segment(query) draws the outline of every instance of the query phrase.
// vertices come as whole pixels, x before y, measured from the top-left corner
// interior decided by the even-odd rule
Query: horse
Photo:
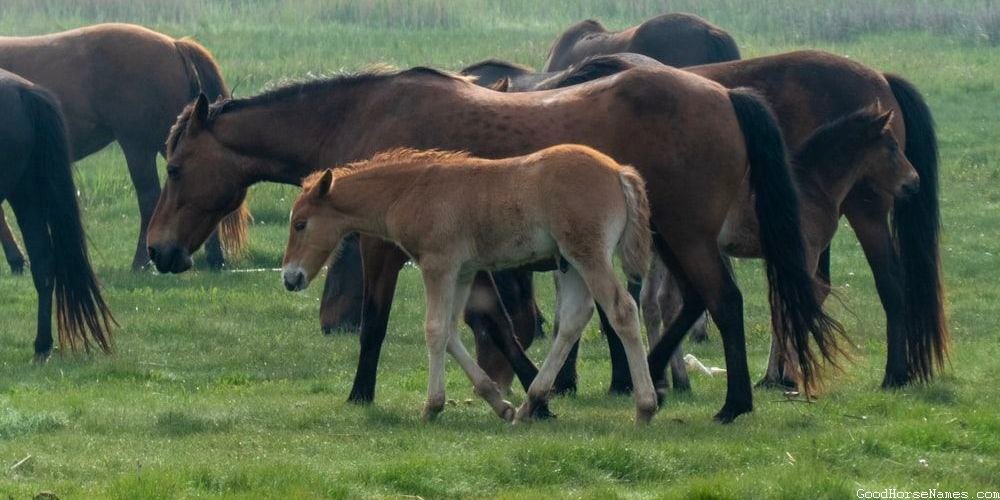
[[[78,160],[93,154],[115,140],[121,146],[137,196],[140,215],[140,230],[132,264],[133,269],[143,268],[149,262],[145,242],[148,223],[160,192],[160,182],[156,164],[156,155],[163,152],[163,143],[178,113],[202,91],[212,99],[229,97],[229,93],[218,66],[209,51],[190,38],[175,39],[140,26],[125,24],[100,24],[48,35],[24,37],[0,37],[0,67],[49,89],[60,100],[68,128],[72,159]],[[215,234],[206,247],[208,262],[213,269],[220,269],[224,265],[223,245],[232,254],[240,253],[245,242],[246,212],[240,211],[221,225],[221,240]]]
[[[43,362],[49,358],[53,347],[52,328],[52,312],[54,295],[60,347],[75,349],[81,346],[89,352],[93,341],[103,352],[112,353],[111,330],[116,323],[103,297],[89,259],[73,175],[64,120],[56,96],[45,89],[9,72],[0,70],[0,106],[5,112],[0,124],[0,201],[8,201],[17,219],[31,264],[30,270],[38,297],[37,330],[34,346],[35,361]]]
[[[839,208],[854,230],[872,270],[886,318],[888,353],[882,387],[888,390],[915,382],[928,382],[945,364],[949,345],[939,247],[940,219],[938,203],[938,149],[933,117],[918,89],[900,75],[878,72],[858,62],[826,52],[806,50],[752,59],[685,68],[690,72],[730,87],[749,87],[761,92],[771,103],[789,145],[795,150],[819,127],[853,111],[878,103],[894,114],[889,126],[920,178],[920,190],[913,196],[898,198],[864,180],[857,182]],[[598,56],[559,77],[549,78],[540,90],[567,87],[610,76],[648,63],[647,59],[615,55]],[[771,355],[762,386],[790,387],[798,383],[794,374],[785,374],[782,356]],[[628,373],[623,368],[621,351],[613,336],[608,336],[613,363],[611,392],[628,392]],[[829,248],[820,255],[816,276],[829,286]],[[654,376],[668,363],[669,351],[651,357]],[[697,316],[687,322],[698,321]]]
[[[919,192],[920,179],[915,169],[903,153],[890,127],[893,111],[882,111],[877,103],[823,125],[806,138],[793,157],[807,254],[814,255],[828,248],[838,228],[841,206],[857,182],[865,182],[880,192],[889,194],[896,200],[904,200]],[[671,324],[683,308],[675,281],[661,261],[653,261],[643,285],[643,314],[650,345],[655,345],[661,334],[658,323],[662,321],[664,329]],[[742,258],[759,258],[763,256],[758,236],[758,224],[749,197],[745,197],[731,210],[718,241],[721,249],[728,256]],[[669,360],[674,389],[685,390],[690,388],[679,348]],[[772,356],[781,358],[778,342],[772,342]],[[825,286],[820,293],[827,293]]]
[[[592,56],[627,52],[646,55],[665,64],[682,67],[741,59],[740,52],[733,38],[724,30],[695,15],[679,13],[672,13],[655,17],[640,24],[618,32],[610,32],[598,21],[586,20],[573,25],[561,34],[551,46],[543,71],[548,72],[563,70]]]
[[[504,158],[570,142],[587,145],[639,170],[647,184],[656,249],[678,275],[690,277],[692,310],[710,310],[725,340],[729,382],[726,401],[715,417],[725,423],[752,409],[752,394],[746,362],[741,293],[723,266],[716,240],[731,204],[747,176],[755,193],[773,289],[784,305],[785,341],[794,347],[808,381],[817,375],[825,360],[835,358],[839,324],[824,313],[816,299],[801,237],[795,192],[780,130],[766,102],[751,91],[730,89],[690,73],[665,67],[634,69],[608,79],[555,91],[507,94],[478,87],[462,76],[424,68],[388,73],[367,73],[293,84],[251,98],[230,100],[211,106],[203,96],[181,113],[168,141],[168,178],[150,225],[149,242],[153,262],[161,272],[182,272],[191,267],[190,254],[204,242],[213,224],[242,204],[248,187],[263,180],[296,184],[316,170],[365,158],[392,147],[462,150],[483,158]],[[398,247],[372,238],[362,238],[365,292],[359,368],[350,400],[365,403],[373,398],[375,371],[398,273],[408,258]],[[810,346],[810,336],[819,343],[819,354]]]
[[[283,282],[289,292],[305,289],[349,232],[393,242],[419,266],[427,294],[425,332],[429,357],[428,395],[422,416],[433,421],[445,406],[444,363],[447,349],[473,382],[476,391],[503,420],[530,421],[535,407],[546,404],[557,372],[593,314],[594,299],[607,310],[626,349],[632,376],[636,382],[636,423],[648,424],[658,408],[640,334],[638,308],[616,276],[612,255],[620,253],[623,270],[628,274],[643,273],[648,267],[652,241],[648,226],[649,206],[642,178],[634,168],[617,164],[614,160],[584,145],[559,145],[524,156],[495,160],[479,159],[464,153],[397,149],[375,155],[369,161],[312,174],[303,181],[303,190],[293,207],[288,241],[282,264]],[[469,297],[476,272],[558,261],[561,303],[558,313],[564,326],[518,412],[502,397],[498,387],[468,353],[457,332],[457,322]]]

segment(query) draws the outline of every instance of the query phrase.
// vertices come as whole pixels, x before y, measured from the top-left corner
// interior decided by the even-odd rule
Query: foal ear
[[[204,129],[208,118],[208,114],[209,102],[207,97],[204,93],[200,93],[196,101],[190,119],[188,127],[189,134]]]
[[[879,138],[888,133],[890,133],[890,124],[891,120],[894,115],[894,110],[889,110],[877,116],[869,125],[868,132],[868,136],[873,139]]]
[[[312,193],[314,198],[322,198],[327,195],[332,187],[334,180],[332,169],[326,169],[315,186]]]
[[[504,77],[504,78],[497,80],[488,87],[491,89],[498,92],[508,92],[511,82],[510,77]]]

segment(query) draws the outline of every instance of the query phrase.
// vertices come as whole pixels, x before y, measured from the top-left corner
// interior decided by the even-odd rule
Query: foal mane
[[[227,112],[273,104],[306,95],[331,92],[359,85],[384,81],[406,76],[417,77],[440,78],[449,80],[471,82],[470,78],[462,75],[434,68],[419,66],[403,70],[398,70],[387,67],[378,67],[357,73],[343,73],[328,77],[323,77],[285,83],[257,95],[245,98],[234,98],[220,99],[210,105],[205,127],[210,127],[218,117]],[[186,106],[171,129],[166,142],[168,157],[176,146],[187,127],[194,109],[194,102]]]
[[[850,164],[869,144],[870,140],[864,136],[868,126],[885,111],[873,105],[862,108],[822,125],[811,133],[796,150],[793,160],[796,165],[803,166],[810,166],[824,164]]]
[[[474,158],[471,154],[465,151],[453,151],[432,149],[428,150],[422,150],[402,147],[387,150],[377,153],[369,159],[350,163],[335,167],[333,171],[335,179],[346,177],[357,173],[391,166],[400,167],[429,163],[438,164],[447,164]],[[309,189],[321,178],[325,170],[310,173],[302,182],[303,189]]]

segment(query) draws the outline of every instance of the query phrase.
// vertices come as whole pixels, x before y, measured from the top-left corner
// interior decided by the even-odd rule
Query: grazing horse
[[[47,88],[59,99],[66,119],[73,158],[78,160],[99,151],[113,141],[118,141],[125,156],[138,201],[140,216],[140,231],[132,265],[133,269],[144,267],[149,261],[145,243],[147,226],[160,192],[160,185],[155,156],[161,152],[170,127],[182,109],[202,92],[213,99],[229,97],[229,93],[216,63],[209,52],[191,39],[175,39],[139,26],[124,24],[101,24],[48,35],[25,37],[0,37],[0,67]],[[241,211],[222,224],[222,242],[231,253],[239,253],[245,240],[245,212]],[[224,258],[218,237],[214,235],[206,249],[209,263],[214,268],[221,268]]]
[[[803,231],[808,255],[815,255],[828,248],[837,230],[841,207],[851,190],[860,182],[865,182],[880,192],[889,194],[898,200],[904,200],[918,192],[920,179],[916,171],[903,153],[890,127],[893,111],[882,111],[875,105],[857,111],[824,125],[812,133],[799,148],[793,158],[800,201]],[[651,345],[655,345],[661,333],[657,324],[661,317],[664,329],[671,324],[683,307],[676,284],[662,262],[654,260],[643,284],[643,314]],[[759,258],[763,255],[758,237],[758,222],[752,208],[752,201],[746,196],[731,210],[719,239],[720,249],[729,256],[744,258]],[[689,387],[679,348],[670,360],[674,388],[682,390]],[[772,342],[772,356],[781,357],[777,342]],[[821,292],[826,293],[829,289],[822,287]]]
[[[665,64],[682,67],[741,59],[735,40],[724,30],[695,15],[678,13],[672,13],[659,16],[619,32],[609,32],[596,20],[586,20],[573,25],[560,35],[552,45],[543,71],[548,72],[563,70],[592,56],[627,52],[646,55]]]
[[[467,352],[456,329],[470,294],[474,275],[479,271],[559,262],[561,331],[516,416],[518,420],[531,420],[534,408],[546,404],[557,372],[592,315],[594,299],[606,309],[624,344],[636,390],[636,423],[648,423],[658,407],[640,334],[637,306],[616,276],[612,258],[617,248],[626,274],[641,274],[648,268],[652,242],[648,227],[649,207],[642,178],[634,168],[619,165],[610,158],[585,146],[562,144],[525,156],[488,161],[460,153],[398,149],[378,154],[369,161],[312,174],[303,183],[303,190],[292,208],[290,234],[283,261],[283,281],[290,292],[305,289],[349,232],[391,241],[419,266],[426,290],[426,338],[429,356],[428,398],[422,414],[426,420],[434,419],[445,407],[445,350],[454,357],[473,382],[476,391],[504,421],[516,418],[513,407],[503,399],[497,386]]]
[[[691,315],[709,309],[725,340],[729,388],[724,406],[715,417],[726,423],[752,409],[752,392],[746,360],[741,293],[723,265],[716,241],[731,205],[747,177],[754,192],[771,286],[783,305],[783,343],[794,346],[806,381],[812,381],[825,359],[834,358],[839,325],[824,313],[815,295],[799,227],[798,206],[780,130],[766,102],[749,91],[727,88],[698,76],[668,67],[636,68],[614,77],[555,91],[507,94],[480,88],[463,77],[424,68],[385,74],[372,73],[294,84],[247,99],[230,100],[210,106],[203,96],[181,114],[168,142],[168,178],[149,229],[150,254],[160,272],[182,272],[190,267],[190,254],[202,244],[217,221],[243,203],[248,186],[266,180],[297,184],[313,171],[366,158],[392,147],[463,150],[484,158],[510,157],[565,143],[586,144],[636,168],[647,182],[655,247],[674,273],[687,277]],[[397,247],[371,238],[362,238],[365,298],[359,369],[350,400],[371,401],[374,393],[375,371],[398,273],[409,257]],[[517,374],[526,387],[535,373]],[[810,346],[810,336],[820,345],[819,355]]]
[[[103,298],[89,259],[74,182],[65,127],[58,101],[52,93],[16,75],[0,70],[0,109],[5,110],[0,125],[0,200],[9,202],[17,219],[31,264],[30,269],[38,297],[37,332],[34,347],[35,361],[45,361],[52,352],[52,302],[55,295],[57,325],[60,347],[74,349],[81,345],[89,351],[92,339],[103,351],[110,353],[112,348],[110,333],[114,320]]]
[[[888,125],[921,179],[918,193],[901,199],[864,178],[857,181],[839,207],[839,212],[846,217],[862,247],[874,275],[877,291],[886,315],[888,353],[882,388],[892,388],[928,380],[945,364],[949,342],[939,256],[938,159],[937,142],[932,115],[918,89],[898,75],[880,73],[853,60],[820,51],[798,51],[766,57],[687,68],[691,72],[730,87],[751,87],[765,96],[772,105],[790,147],[797,150],[816,129],[858,109],[878,103],[894,114]],[[559,77],[546,79],[545,90],[581,84],[644,65],[643,59],[613,55],[596,57]],[[783,387],[797,384],[794,374],[784,374],[782,356],[771,355],[763,384]],[[609,335],[613,364],[612,391],[628,392],[628,375],[614,337]],[[829,249],[819,258],[818,279],[829,283]],[[670,353],[652,355],[654,378],[666,364]]]

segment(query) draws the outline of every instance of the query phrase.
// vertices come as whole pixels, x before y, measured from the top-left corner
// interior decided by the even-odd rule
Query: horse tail
[[[33,175],[38,187],[37,195],[45,208],[43,214],[48,230],[53,252],[53,283],[56,302],[58,335],[60,347],[74,349],[81,343],[89,352],[91,339],[106,353],[112,352],[111,334],[112,326],[117,324],[101,293],[101,287],[94,273],[87,250],[85,233],[73,178],[72,166],[64,120],[57,99],[49,92],[36,86],[22,92],[22,101],[31,118],[34,129],[34,146],[31,152],[31,164],[36,170]]]
[[[920,189],[913,197],[896,201],[892,217],[893,237],[905,273],[904,290],[906,325],[907,361],[910,378],[926,381],[933,377],[935,368],[942,369],[948,354],[949,336],[944,309],[944,295],[941,273],[939,247],[940,218],[938,200],[938,170],[939,156],[934,121],[929,108],[918,90],[908,81],[897,75],[884,74],[902,111],[906,130],[905,154],[918,173],[920,180]]]
[[[619,178],[624,196],[627,210],[626,225],[618,244],[618,248],[621,256],[623,270],[631,280],[639,280],[648,272],[652,249],[652,241],[649,226],[650,209],[643,179],[636,169],[630,166],[624,166],[619,172]]]
[[[806,265],[805,252],[800,223],[798,194],[790,172],[785,144],[777,121],[767,102],[753,90],[741,88],[729,90],[729,96],[739,121],[745,139],[749,163],[749,183],[755,198],[755,210],[759,225],[761,244],[766,263],[770,302],[777,311],[775,328],[778,342],[794,349],[801,372],[804,392],[808,394],[818,379],[824,359],[836,367],[836,355],[842,352],[837,343],[837,335],[844,335],[841,325],[825,314],[817,297],[814,280]],[[822,359],[813,352],[809,342],[810,334],[818,346]]]
[[[191,87],[190,99],[193,100],[203,93],[212,102],[218,99],[226,99],[230,97],[230,93],[216,61],[208,50],[191,38],[186,37],[174,41],[174,45],[185,65]],[[245,200],[238,209],[227,216],[220,222],[219,235],[223,247],[230,256],[241,256],[247,252],[247,226],[250,219],[250,213]]]
[[[741,55],[737,44],[732,36],[728,33],[722,30],[716,29],[711,29],[709,33],[708,41],[712,48],[712,53],[710,56],[710,60],[705,62],[705,64],[733,61],[741,59]]]

